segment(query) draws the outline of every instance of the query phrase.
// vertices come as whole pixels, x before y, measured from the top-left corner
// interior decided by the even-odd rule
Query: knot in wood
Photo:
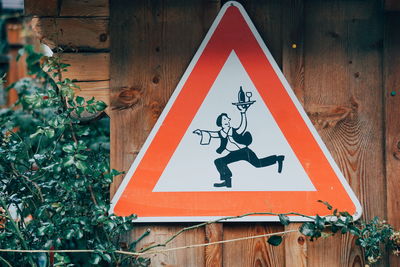
[[[299,245],[304,245],[305,241],[305,238],[302,236],[298,237],[298,240],[297,241]]]
[[[400,160],[400,141],[396,142],[396,144],[393,150],[394,150],[393,153],[393,155],[396,160]]]
[[[161,114],[161,113],[163,109],[163,105],[162,105],[158,102],[156,101],[152,101],[154,102],[151,102],[149,106],[151,110],[152,118],[155,122],[158,119]]]
[[[103,33],[99,35],[99,38],[100,42],[103,42],[107,41],[108,37],[106,33]]]
[[[350,99],[351,108],[353,112],[357,112],[357,111],[359,107],[359,102],[353,95]]]
[[[154,84],[158,84],[160,80],[161,79],[157,76],[154,76],[152,80],[152,81]]]
[[[137,104],[141,97],[141,90],[136,88],[128,88],[130,89],[126,89],[120,92],[118,96],[118,102],[123,105],[129,107],[131,107]]]

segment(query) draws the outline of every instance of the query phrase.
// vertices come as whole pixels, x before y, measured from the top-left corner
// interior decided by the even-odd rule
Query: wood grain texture
[[[113,1],[110,9],[111,31],[111,67],[110,71],[111,105],[114,109],[111,113],[111,165],[113,169],[127,171],[156,121],[195,52],[205,35],[220,7],[219,1],[212,1],[198,0],[188,2],[183,0],[169,1]],[[159,255],[152,257],[152,266],[203,266],[205,262],[205,248],[197,248],[188,250]],[[141,225],[133,233],[131,239],[137,238],[146,228],[150,228],[155,235],[144,238],[143,243],[164,240],[185,225],[179,224],[165,224],[163,225]],[[195,231],[186,233],[178,238],[171,246],[205,242],[204,227]],[[112,195],[123,178],[119,177],[114,180],[111,190]]]
[[[282,12],[282,70],[284,75],[298,99],[304,106],[304,96],[305,92],[304,83],[304,0],[286,0],[282,2],[283,7]],[[290,267],[307,267],[307,245],[306,238],[298,232],[287,235],[283,244],[285,249],[285,266]],[[286,230],[298,230],[301,224],[299,223],[292,223],[284,228]]]
[[[306,237],[298,232],[294,232],[286,235],[284,239],[284,243],[283,243],[285,250],[285,266],[290,267],[304,267],[308,266],[308,259],[307,246]],[[301,224],[299,223],[292,223],[285,227],[285,230],[298,230]]]
[[[24,0],[24,11],[25,15],[30,16],[34,15],[35,16],[57,16],[58,14],[58,0]]]
[[[223,260],[224,266],[234,267],[255,266],[285,266],[284,246],[272,246],[267,243],[267,238],[263,238],[251,239],[243,241],[224,244],[223,253]],[[277,223],[233,223],[229,224],[224,224],[224,240],[249,236],[260,235],[268,233],[272,233],[282,231],[282,226]]]
[[[189,267],[204,266],[205,262],[204,257],[205,257],[204,248],[192,248],[179,251],[174,251],[152,255],[149,256],[151,262],[151,266],[157,267],[161,266],[166,267],[176,267],[187,266]],[[156,243],[162,243],[174,233],[186,225],[162,224],[154,224],[152,225],[140,226],[135,229],[132,234],[133,237],[139,237],[147,229],[151,229],[150,235],[137,244],[137,248],[140,249]],[[165,248],[179,247],[191,244],[199,244],[204,243],[204,228],[198,228],[179,236],[175,239],[167,246]]]
[[[109,16],[109,0],[60,0],[60,16],[97,16],[95,17],[104,16]]]
[[[304,102],[306,110],[311,109],[324,110],[329,113],[329,108],[335,117],[340,107],[350,111],[348,115],[337,118],[335,123],[327,124],[323,127],[319,127],[319,133],[354,191],[359,198],[364,209],[364,218],[368,219],[374,216],[385,217],[386,200],[382,197],[385,193],[385,181],[383,165],[382,97],[381,52],[382,32],[380,1],[305,1],[305,89]],[[353,238],[346,235],[307,243],[308,266],[345,266],[362,265],[362,253],[355,247]]]
[[[218,245],[213,245],[205,247],[205,266],[208,267],[222,267],[223,265],[223,245],[221,244],[216,244]],[[205,230],[206,242],[214,242],[223,240],[223,224],[221,223],[217,223],[215,224],[210,224],[205,226]]]
[[[400,200],[398,192],[400,181],[400,93],[400,36],[398,33],[400,26],[400,12],[386,14],[385,21],[384,50],[384,85],[385,107],[385,138],[386,160],[387,201],[387,214],[388,222],[393,225],[396,229],[400,229]],[[400,266],[400,261],[399,257],[391,256],[390,261],[390,266]]]
[[[109,33],[108,26],[109,22],[108,18],[44,18],[34,17],[32,20],[32,28],[39,40],[53,49],[58,46],[63,48],[65,50],[80,51],[109,50]]]
[[[283,0],[282,17],[282,70],[285,77],[289,83],[299,101],[304,105],[304,31],[304,0]]]
[[[69,64],[68,71],[62,75],[66,78],[74,79],[78,81],[104,81],[110,79],[109,65],[110,55],[109,53],[61,53],[60,56],[62,62]]]

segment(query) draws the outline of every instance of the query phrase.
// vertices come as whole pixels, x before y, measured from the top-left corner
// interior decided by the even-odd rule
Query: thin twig
[[[40,198],[43,203],[44,201],[43,195],[39,186],[36,182],[32,181],[29,177],[18,172],[18,171],[15,167],[13,163],[11,163],[11,165],[13,172],[16,176],[18,176],[22,177],[29,182],[34,185],[34,186],[37,190]]]
[[[315,219],[311,216],[309,216],[298,213],[293,212],[281,214],[269,212],[250,212],[252,213],[248,213],[237,216],[233,216],[225,217],[210,221],[205,222],[195,225],[181,229],[168,239],[165,242],[153,245],[150,246],[139,251],[139,253],[142,253],[154,248],[159,247],[164,247],[178,236],[183,233],[187,231],[205,226],[211,224],[228,220],[241,218],[250,216],[255,215],[271,215],[275,216],[282,215],[294,215],[310,219]]]
[[[7,260],[0,256],[0,260],[7,265],[7,266],[12,267],[12,266]]]
[[[286,231],[278,232],[259,235],[253,236],[244,237],[233,239],[217,241],[207,243],[197,244],[172,248],[160,250],[149,251],[140,253],[139,251],[138,256],[153,254],[163,253],[173,251],[191,248],[203,247],[213,245],[228,243],[253,239],[271,236],[276,235],[284,235],[288,233],[296,232],[299,230],[288,230]],[[129,254],[124,252],[124,254],[130,255]]]
[[[91,185],[88,186],[88,187],[91,197],[93,201],[96,206],[98,205],[95,195],[93,191],[93,189]]]

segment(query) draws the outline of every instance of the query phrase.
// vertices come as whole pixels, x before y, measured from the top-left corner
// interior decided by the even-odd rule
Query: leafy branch
[[[127,245],[120,241],[120,236],[133,229],[136,216],[120,217],[108,213],[109,207],[109,187],[114,176],[122,173],[109,168],[109,121],[105,118],[90,122],[83,120],[82,115],[102,113],[106,107],[106,103],[93,99],[86,99],[75,94],[79,89],[74,80],[64,78],[69,65],[61,62],[59,57],[46,57],[34,51],[31,45],[20,50],[19,55],[25,54],[29,77],[24,78],[11,85],[7,90],[14,89],[18,94],[18,101],[11,107],[0,110],[0,248],[17,250],[55,250],[86,249],[95,252],[70,254],[64,253],[33,254],[21,253],[14,254],[0,252],[0,262],[6,265],[10,264],[14,265],[47,266],[53,264],[57,266],[70,266],[83,263],[103,266],[133,264],[143,267],[150,262],[146,259],[116,255],[115,251],[123,250]]]

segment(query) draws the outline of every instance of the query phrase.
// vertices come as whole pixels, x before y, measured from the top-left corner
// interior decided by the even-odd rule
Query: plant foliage
[[[0,265],[21,266],[86,266],[91,265],[118,266],[129,264],[144,266],[148,265],[148,260],[115,254],[115,250],[129,249],[129,244],[121,243],[118,236],[133,229],[135,216],[120,217],[109,214],[109,186],[114,176],[121,173],[109,168],[109,127],[107,119],[100,119],[93,123],[82,123],[80,117],[83,113],[90,114],[104,111],[106,107],[105,103],[93,99],[88,100],[74,95],[74,91],[79,89],[71,79],[62,77],[68,66],[56,57],[45,57],[28,46],[20,51],[21,56],[25,52],[29,76],[9,86],[18,92],[19,99],[14,108],[0,109],[0,249],[94,249],[97,253],[44,253],[40,254],[24,253],[0,253]]]

